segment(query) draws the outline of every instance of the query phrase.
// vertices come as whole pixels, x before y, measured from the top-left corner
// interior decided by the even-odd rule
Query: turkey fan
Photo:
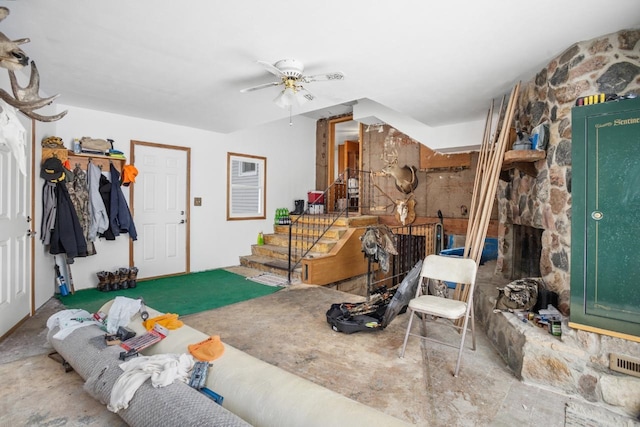
[[[260,64],[268,71],[280,79],[279,81],[271,82],[243,89],[239,92],[245,93],[270,87],[283,85],[284,87],[281,92],[273,101],[281,108],[286,108],[295,105],[299,106],[306,102],[315,99],[314,95],[302,86],[302,83],[309,83],[317,81],[342,80],[345,76],[340,72],[334,72],[308,76],[303,75],[304,66],[301,62],[294,59],[283,59],[272,64],[262,61],[256,61]]]

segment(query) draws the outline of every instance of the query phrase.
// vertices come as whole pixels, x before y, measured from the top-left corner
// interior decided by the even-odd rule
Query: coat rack
[[[110,169],[111,162],[121,174],[122,172],[122,167],[125,165],[126,159],[120,158],[116,158],[104,155],[83,153],[75,153],[69,149],[68,158],[73,169],[77,163],[83,170],[87,170],[87,165],[89,160],[103,171],[107,173]]]

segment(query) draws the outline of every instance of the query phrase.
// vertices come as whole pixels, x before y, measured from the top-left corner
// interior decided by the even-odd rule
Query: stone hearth
[[[491,261],[480,267],[474,302],[476,320],[485,331],[489,339],[518,379],[525,383],[573,396],[579,401],[588,402],[614,413],[634,418],[640,414],[640,379],[629,375],[619,374],[608,369],[610,352],[637,356],[640,352],[640,344],[624,340],[573,329],[568,327],[566,317],[562,323],[562,336],[550,335],[547,330],[536,326],[531,322],[523,322],[513,313],[493,312],[498,293],[496,288],[503,286],[511,280],[495,273],[496,261]]]

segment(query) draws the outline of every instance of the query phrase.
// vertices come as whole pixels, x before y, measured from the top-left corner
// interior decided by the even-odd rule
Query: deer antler
[[[32,111],[48,105],[60,95],[56,95],[46,98],[41,98],[38,93],[39,91],[39,74],[34,61],[31,61],[31,73],[28,85],[23,88],[19,86],[14,71],[22,68],[28,64],[29,60],[28,56],[19,48],[20,44],[28,43],[30,40],[26,38],[13,41],[0,32],[0,67],[8,69],[13,95],[13,97],[5,91],[0,88],[0,98],[23,113],[27,116],[38,121],[49,122],[58,120],[66,115],[67,111],[51,116],[45,116],[38,114]],[[5,7],[0,7],[0,21],[4,20],[9,14],[9,10]]]
[[[8,71],[10,79],[12,90],[14,98],[5,91],[0,88],[0,96],[5,102],[19,110],[27,116],[36,120],[45,122],[49,122],[58,120],[66,115],[67,111],[51,116],[43,116],[32,111],[48,105],[60,95],[58,94],[45,98],[41,98],[38,93],[39,91],[39,74],[35,62],[31,60],[31,73],[29,82],[27,86],[23,88],[19,86],[15,74],[12,70]]]

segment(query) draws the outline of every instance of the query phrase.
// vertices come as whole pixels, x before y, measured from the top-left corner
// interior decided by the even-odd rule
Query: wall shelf
[[[535,162],[546,158],[546,151],[536,150],[510,150],[505,152],[503,163],[502,170],[509,170],[514,168],[518,168],[528,175],[535,177],[537,174],[537,170],[533,164]]]

